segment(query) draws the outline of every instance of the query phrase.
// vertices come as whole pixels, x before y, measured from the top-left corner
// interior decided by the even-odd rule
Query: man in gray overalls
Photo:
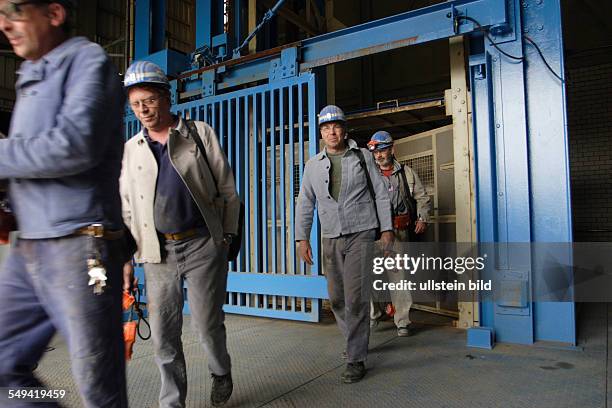
[[[363,244],[374,245],[377,227],[382,231],[381,241],[388,246],[392,245],[394,238],[392,230],[390,202],[379,172],[370,153],[364,149],[360,149],[354,141],[347,138],[346,120],[343,110],[330,104],[321,111],[318,118],[319,129],[325,146],[322,152],[311,158],[305,166],[301,188],[297,204],[295,232],[299,255],[309,264],[313,264],[311,247],[309,242],[315,204],[317,205],[322,232],[323,259],[332,309],[339,327],[347,343],[346,349],[348,364],[341,376],[344,383],[353,383],[359,381],[364,377],[369,337],[369,278],[363,275],[368,270],[363,266],[370,264]]]
[[[417,234],[423,234],[426,230],[431,208],[431,201],[416,172],[408,166],[400,164],[395,158],[393,152],[393,138],[387,131],[378,131],[372,137],[367,147],[373,154],[382,175],[385,189],[389,192],[393,216],[393,226],[396,242],[408,242],[415,241]],[[409,290],[391,290],[390,295],[395,311],[394,316],[394,322],[397,328],[398,337],[406,337],[411,335],[409,312],[412,305],[412,296]],[[375,327],[383,314],[379,303],[373,301],[371,307],[371,327]],[[394,271],[386,274],[389,282],[399,282],[407,277],[405,271]]]

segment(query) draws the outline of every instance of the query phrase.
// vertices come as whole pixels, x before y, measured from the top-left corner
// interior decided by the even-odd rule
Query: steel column
[[[531,190],[532,240],[538,242],[573,242],[572,229],[569,166],[569,145],[567,129],[565,85],[547,70],[533,46],[526,42],[524,46],[526,58],[530,61],[525,70],[526,80]],[[523,32],[539,45],[544,56],[558,75],[564,77],[563,44],[562,36],[561,7],[559,0],[528,0],[521,2],[523,13]],[[575,304],[571,302],[534,302],[535,326],[535,339],[576,344]],[[546,290],[543,272],[535,276],[534,289],[538,294]],[[536,252],[534,259],[534,270],[543,271],[544,256]],[[570,270],[558,270],[558,274],[565,273],[564,279],[568,282],[574,281]],[[569,252],[564,264],[572,266],[572,258]]]
[[[528,63],[512,60],[502,54],[485,39],[485,53],[471,57],[471,68],[474,102],[474,117],[478,150],[478,191],[479,241],[503,243],[495,262],[495,276],[498,286],[502,282],[514,288],[527,288],[527,297],[523,306],[507,305],[500,301],[482,303],[481,320],[483,326],[495,327],[497,340],[530,344],[539,339],[575,343],[574,303],[534,303],[532,296],[540,290],[542,270],[538,253],[513,252],[517,243],[544,242],[571,242],[571,228],[567,150],[568,146],[565,126],[565,100],[563,84],[552,76],[533,48],[522,39],[521,33],[527,33],[546,20],[550,26],[548,33],[543,33],[536,41],[544,46],[544,54],[558,71],[562,72],[559,0],[510,1],[515,32],[494,39],[502,50],[516,57],[526,56]]]
[[[151,45],[151,0],[140,0],[136,2],[135,9],[135,31],[134,58],[138,60],[143,58],[154,52]]]
[[[166,2],[162,0],[140,0],[136,2],[135,11],[135,43],[134,58],[137,60],[143,59],[149,55],[161,50],[165,47],[166,19]]]

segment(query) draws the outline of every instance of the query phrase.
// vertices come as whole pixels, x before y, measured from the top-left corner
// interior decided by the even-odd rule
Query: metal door
[[[245,211],[242,250],[235,262],[231,262],[225,311],[231,313],[317,322],[322,299],[327,298],[326,283],[318,264],[309,267],[297,259],[294,231],[295,205],[305,162],[318,151],[318,137],[316,123],[316,99],[315,74],[308,72],[297,76],[246,89],[187,102],[174,106],[173,110],[185,118],[204,121],[214,128],[225,151],[234,172],[238,192],[245,206]],[[319,259],[319,226],[315,218],[311,238],[314,259]],[[132,116],[126,119],[128,137],[134,134],[140,129],[136,119]]]

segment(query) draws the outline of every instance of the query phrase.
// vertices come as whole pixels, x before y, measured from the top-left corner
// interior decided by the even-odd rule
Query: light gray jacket
[[[337,201],[332,198],[329,190],[330,172],[331,163],[325,149],[307,162],[304,170],[302,183],[297,202],[295,229],[295,239],[299,241],[304,240],[309,240],[313,219],[313,213],[316,202],[323,238],[334,238],[344,235],[373,229],[378,227],[377,214],[380,221],[380,231],[387,231],[392,230],[390,201],[380,173],[371,153],[365,149],[361,148],[374,189],[375,199],[375,204],[368,189],[366,177],[356,152],[359,148],[353,140],[348,139],[349,152],[342,159],[342,181],[340,194]]]
[[[168,141],[168,153],[172,164],[185,183],[201,212],[207,227],[214,241],[222,242],[224,233],[237,233],[240,207],[240,199],[236,191],[233,174],[226,157],[212,128],[204,122],[195,122],[200,137],[203,143],[210,167],[218,183],[216,187],[209,169],[189,133],[184,120],[180,118],[176,130],[171,129]],[[124,222],[130,229],[139,247],[135,255],[136,262],[161,263],[160,243],[154,223],[154,203],[158,170],[157,163],[150,149],[142,131],[126,142],[120,184]]]

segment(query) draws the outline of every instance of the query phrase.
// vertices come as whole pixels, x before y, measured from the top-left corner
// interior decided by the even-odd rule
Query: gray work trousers
[[[413,302],[411,292],[407,290],[391,290],[389,294],[395,310],[394,321],[397,328],[410,326],[411,322],[409,317],[409,313]],[[376,291],[372,291],[372,300],[370,304],[370,319],[375,320],[381,318],[385,311],[383,310],[386,303],[378,296]],[[402,253],[401,248],[401,243],[413,241],[411,231],[405,230],[394,230],[396,248],[394,248],[396,253]],[[405,270],[392,270],[385,272],[386,276],[386,281],[392,283],[398,283],[403,280],[408,279],[409,275]],[[379,251],[382,253],[382,249]]]
[[[144,265],[148,306],[155,357],[161,376],[161,386],[159,398],[160,407],[184,407],[187,390],[186,366],[181,340],[183,317],[182,313],[184,301],[183,281],[187,282],[187,299],[190,309],[193,326],[208,357],[210,372],[216,375],[224,375],[229,373],[231,369],[230,357],[226,347],[226,329],[224,323],[225,316],[222,307],[225,301],[228,269],[226,245],[217,244],[209,237],[195,237],[179,241],[166,240],[163,261],[159,264],[148,263]]]
[[[368,268],[371,272],[371,261],[367,244],[371,250],[374,243],[375,235],[374,229],[361,232],[350,234],[336,238],[322,238],[322,245],[323,259],[327,278],[328,290],[331,306],[339,328],[345,339],[348,362],[352,363],[366,360],[369,340],[369,306],[370,288]]]

